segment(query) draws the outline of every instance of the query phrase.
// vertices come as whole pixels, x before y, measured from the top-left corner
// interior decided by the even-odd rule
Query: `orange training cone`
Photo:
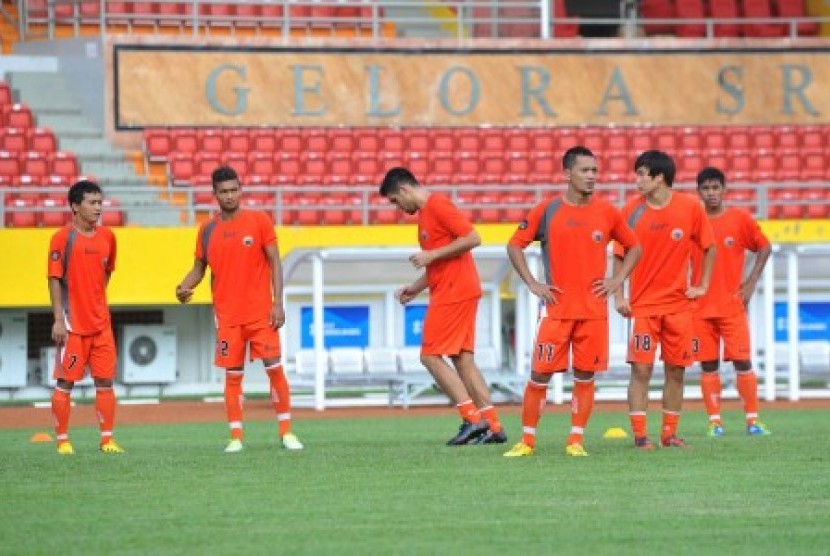
[[[46,432],[37,432],[31,436],[30,441],[32,443],[39,443],[52,442],[53,440],[52,436]]]

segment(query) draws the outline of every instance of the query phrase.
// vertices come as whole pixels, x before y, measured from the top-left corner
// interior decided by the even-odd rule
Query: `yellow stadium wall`
[[[109,288],[109,300],[112,305],[169,305],[177,303],[173,294],[175,286],[191,267],[197,228],[128,228],[115,228],[118,244],[117,268]],[[0,308],[48,307],[49,303],[46,281],[47,246],[54,229],[0,229],[0,243],[5,261],[0,268]],[[414,225],[403,226],[283,228],[277,230],[282,256],[297,248],[368,246],[414,246],[416,234]],[[764,221],[760,225],[774,243],[830,243],[830,220],[811,220],[806,221]],[[511,224],[477,225],[485,245],[505,245],[516,226]],[[194,302],[209,303],[209,291],[205,281],[197,290]]]

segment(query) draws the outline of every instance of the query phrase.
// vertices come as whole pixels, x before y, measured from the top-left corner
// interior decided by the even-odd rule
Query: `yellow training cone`
[[[52,436],[46,432],[39,432],[32,435],[30,439],[30,443],[37,443],[52,442],[53,440]]]
[[[626,431],[619,427],[612,427],[607,429],[603,435],[603,438],[608,439],[624,439],[628,437]]]

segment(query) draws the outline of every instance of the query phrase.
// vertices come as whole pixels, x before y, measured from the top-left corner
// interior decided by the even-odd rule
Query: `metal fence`
[[[574,36],[581,26],[608,27],[606,35],[633,38],[642,36],[644,28],[681,26],[698,28],[695,33],[706,39],[717,38],[719,28],[730,26],[745,29],[755,26],[783,26],[787,37],[796,38],[803,36],[805,24],[830,23],[830,17],[702,18],[642,18],[638,12],[636,2],[620,1],[620,17],[604,18],[567,17],[556,12],[556,1],[445,0],[307,0],[222,2],[217,0],[193,0],[178,2],[171,0],[110,2],[99,0],[98,5],[87,0],[18,0],[20,37],[24,40],[42,37],[54,38],[58,26],[68,26],[78,37],[84,25],[96,25],[103,36],[114,26],[145,26],[175,28],[182,34],[197,36],[209,35],[218,28],[228,28],[231,33],[240,28],[278,29],[284,37],[299,29],[356,27],[365,31],[365,36],[381,38],[388,23],[406,30],[406,37],[483,38],[550,38]]]

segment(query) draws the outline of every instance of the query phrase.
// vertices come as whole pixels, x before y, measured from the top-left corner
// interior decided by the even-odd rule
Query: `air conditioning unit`
[[[27,386],[27,314],[23,312],[0,312],[0,388],[21,388]]]
[[[57,385],[54,376],[54,370],[56,365],[57,349],[54,345],[49,347],[41,347],[40,353],[41,385],[53,388]],[[77,386],[85,387],[94,385],[94,381],[87,367],[86,373],[83,379],[74,383]]]
[[[175,382],[176,378],[177,356],[177,336],[175,327],[162,325],[125,325],[122,330],[121,355],[122,366],[121,371],[121,381],[125,384],[158,384]]]

